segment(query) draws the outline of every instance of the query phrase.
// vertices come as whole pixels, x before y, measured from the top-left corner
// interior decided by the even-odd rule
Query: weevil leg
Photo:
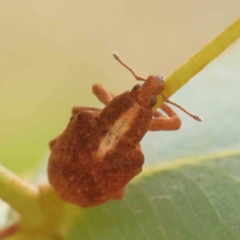
[[[73,107],[72,110],[72,115],[78,114],[78,113],[86,110],[95,111],[101,111],[101,109],[92,107]]]
[[[100,102],[101,102],[105,105],[106,105],[116,96],[110,92],[106,89],[100,84],[95,84],[94,86],[93,84],[92,90],[93,92],[96,96]]]
[[[54,146],[58,139],[61,135],[59,135],[59,136],[50,141],[49,144],[50,150],[52,150],[53,146]]]
[[[155,111],[153,115],[154,117],[151,122],[149,129],[150,131],[169,130],[176,130],[180,128],[181,124],[181,120],[178,116],[172,109],[173,108],[169,107],[165,102],[161,107],[161,108],[168,116],[168,117],[157,111]]]
[[[156,110],[153,114],[154,118],[159,118],[157,117],[166,118],[168,117],[166,116],[162,113]]]
[[[105,105],[106,105],[116,96],[110,92],[106,89],[100,84],[95,84],[94,86],[93,84],[92,90],[93,92],[100,102],[101,102]],[[101,111],[101,109],[92,107],[73,107],[72,111],[72,115],[78,114],[80,112],[86,110],[97,111]]]

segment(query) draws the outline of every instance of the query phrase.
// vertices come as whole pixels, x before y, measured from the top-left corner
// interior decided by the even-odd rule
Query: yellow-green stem
[[[2,166],[0,166],[0,197],[1,199],[9,204],[16,210],[21,214],[26,214],[26,210],[29,214],[36,206],[36,198],[37,200],[39,194],[39,190],[38,187],[26,182],[22,179]]]
[[[219,55],[227,48],[233,43],[240,38],[240,18],[239,18],[227,28],[219,35],[204,47],[197,53],[195,54],[179,67],[172,73],[166,78],[166,87],[163,93],[166,97],[170,97],[172,95],[184,85],[195,75],[199,72],[208,64]],[[154,108],[155,109],[162,105],[163,100],[160,94],[158,97],[158,102]]]

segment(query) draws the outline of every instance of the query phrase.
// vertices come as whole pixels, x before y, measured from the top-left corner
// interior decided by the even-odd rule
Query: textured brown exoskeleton
[[[158,111],[152,112],[152,108],[157,102],[156,96],[161,94],[164,100],[177,106],[197,120],[201,121],[201,118],[191,114],[176,104],[169,101],[162,93],[165,87],[164,80],[160,75],[150,76],[146,80],[138,76],[121,60],[117,54],[113,56],[122,64],[131,71],[137,80],[146,81],[141,85],[135,85],[131,91],[127,91],[116,97],[98,84],[93,86],[93,92],[101,102],[107,105],[102,110],[97,108],[85,107],[74,107],[71,114],[73,114],[67,127],[63,133],[55,139],[50,142],[51,154],[49,161],[48,170],[49,181],[56,191],[59,196],[64,200],[78,205],[82,207],[90,207],[100,205],[111,199],[122,199],[124,195],[124,189],[128,182],[135,176],[141,172],[144,161],[144,156],[141,150],[139,143],[147,131],[170,130],[175,130],[180,127],[181,121],[177,115],[165,102],[161,107],[168,117]]]

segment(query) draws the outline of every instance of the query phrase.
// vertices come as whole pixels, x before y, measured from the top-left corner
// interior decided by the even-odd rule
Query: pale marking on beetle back
[[[112,126],[106,134],[102,138],[95,156],[98,158],[98,161],[103,161],[104,156],[113,149],[115,148],[115,147],[118,143],[129,130],[136,120],[137,115],[138,117],[138,113],[137,109],[138,109],[136,102],[127,111],[122,114],[119,118]]]

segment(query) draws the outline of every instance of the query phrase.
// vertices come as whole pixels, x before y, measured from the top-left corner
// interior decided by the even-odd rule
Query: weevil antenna
[[[133,74],[136,79],[136,80],[141,81],[145,81],[147,80],[143,78],[138,76],[139,75],[135,75],[137,74],[127,65],[122,61],[120,57],[117,53],[113,53],[114,58],[121,64],[126,68]]]
[[[177,107],[187,114],[193,118],[198,121],[202,121],[204,120],[200,117],[189,112],[185,109],[179,105],[171,101],[162,93],[160,93],[164,101]]]

